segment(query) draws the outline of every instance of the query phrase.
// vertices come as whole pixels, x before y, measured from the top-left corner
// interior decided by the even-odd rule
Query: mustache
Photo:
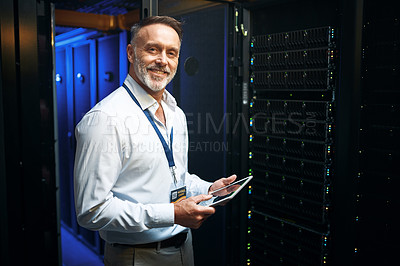
[[[165,72],[165,73],[170,74],[171,72],[169,68],[170,67],[162,67],[155,65],[157,64],[151,64],[153,65],[149,65],[145,68],[148,70],[151,70],[149,69],[153,70]]]

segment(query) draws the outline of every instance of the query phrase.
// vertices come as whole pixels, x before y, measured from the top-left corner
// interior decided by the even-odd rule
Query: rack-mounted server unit
[[[335,94],[337,83],[337,70],[338,64],[335,27],[321,27],[294,31],[252,36],[250,46],[250,79],[251,99],[249,109],[249,174],[254,176],[249,192],[248,208],[247,265],[323,265],[330,261],[330,232],[331,186],[335,168],[333,156],[335,147],[334,139],[335,125]]]

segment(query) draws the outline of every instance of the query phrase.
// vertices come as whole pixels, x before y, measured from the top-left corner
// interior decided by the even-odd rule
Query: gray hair
[[[144,27],[149,25],[156,24],[162,24],[170,27],[174,29],[177,33],[179,37],[180,42],[182,42],[183,32],[182,26],[182,22],[179,21],[171,17],[167,16],[153,16],[145,18],[138,23],[132,26],[130,31],[131,33],[131,44],[134,45],[135,38],[140,30]]]

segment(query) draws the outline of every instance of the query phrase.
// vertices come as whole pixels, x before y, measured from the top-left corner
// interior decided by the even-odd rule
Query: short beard
[[[167,85],[174,77],[176,73],[176,68],[174,72],[170,71],[169,67],[161,67],[154,63],[150,65],[146,66],[144,62],[137,56],[136,51],[136,47],[134,47],[134,52],[135,56],[134,67],[135,72],[140,81],[151,90],[154,92],[158,92],[164,89]],[[167,72],[169,73],[166,78],[151,77],[151,76],[147,70],[151,68]]]

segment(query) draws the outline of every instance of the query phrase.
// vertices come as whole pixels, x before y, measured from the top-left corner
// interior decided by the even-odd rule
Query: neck
[[[161,89],[163,90],[158,91],[154,91],[149,88],[146,86],[142,86],[143,89],[150,95],[161,105],[161,102],[162,96],[164,92],[165,88]]]
[[[161,102],[162,96],[164,92],[165,88],[159,91],[154,91],[149,88],[144,84],[142,82],[135,74],[132,70],[132,74],[130,70],[130,75],[145,91],[150,95],[161,105]],[[130,68],[133,69],[133,68],[134,67]]]

